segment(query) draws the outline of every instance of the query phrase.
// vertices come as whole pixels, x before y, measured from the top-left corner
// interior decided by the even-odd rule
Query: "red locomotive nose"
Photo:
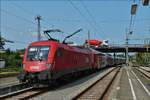
[[[46,64],[46,62],[36,61],[32,62],[29,62],[24,64],[24,70],[28,72],[40,72],[46,70],[50,68],[50,64]]]

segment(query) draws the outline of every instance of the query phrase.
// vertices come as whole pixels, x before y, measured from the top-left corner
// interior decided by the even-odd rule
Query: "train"
[[[19,74],[18,79],[19,77],[20,82],[30,82],[44,84],[49,84],[51,81],[56,80],[57,80],[62,77],[67,75],[76,73],[81,72],[87,70],[99,70],[102,68],[115,65],[126,63],[124,58],[117,58],[115,59],[111,56],[107,54],[99,52],[89,47],[77,46],[71,46],[66,43],[60,43],[60,42],[53,39],[48,39],[50,40],[46,40],[34,42],[29,45],[26,49],[23,60],[23,71]]]

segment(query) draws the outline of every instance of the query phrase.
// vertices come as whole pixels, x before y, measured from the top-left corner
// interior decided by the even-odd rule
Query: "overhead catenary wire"
[[[38,15],[36,13],[34,13],[29,10],[28,10],[24,8],[23,7],[13,2],[11,2],[12,5],[18,8],[19,10],[22,10],[24,12],[32,16]],[[44,24],[46,24],[46,25],[42,25],[43,27],[42,29],[46,29],[49,28],[50,25],[53,28],[54,27],[54,24],[48,24],[47,21],[44,20],[42,17],[42,23],[44,22]],[[6,13],[10,15],[17,17],[17,18],[21,18],[22,20],[27,20],[29,22],[29,20],[25,19],[26,18],[20,17],[21,16],[16,15],[9,12],[8,11],[3,10]],[[13,28],[9,28],[7,27],[9,29],[14,31],[17,32],[16,29]],[[48,25],[46,26],[46,25]],[[31,22],[31,21],[30,22]],[[34,23],[35,24],[35,23]]]
[[[5,29],[10,30],[18,33],[19,32],[23,32],[20,30],[16,29],[9,26],[5,26],[3,25],[0,27],[7,28]],[[14,42],[14,43],[27,44],[30,42],[21,41],[15,40],[10,40]]]
[[[89,21],[87,17],[85,17],[85,16],[75,4],[70,0],[68,0],[73,8],[83,17],[83,20],[84,18],[86,22],[87,21],[91,27],[93,27],[96,32],[98,32],[96,28],[95,29],[95,25],[94,27],[93,24]]]
[[[44,23],[44,26],[43,24],[41,25],[42,27],[40,28],[44,29],[53,28],[55,25],[51,23],[50,24],[44,19],[50,20],[46,18],[42,18],[42,23]],[[26,9],[19,5],[15,3],[13,3],[13,5],[21,10],[26,12],[28,14],[33,15],[31,16],[40,15],[35,13],[34,13]]]
[[[91,13],[88,9],[84,2],[81,0],[80,1],[81,3],[89,16],[92,20],[94,22],[95,26],[99,26],[101,30],[102,32],[99,33],[104,33],[102,30],[102,29],[99,25],[99,23],[98,25],[95,19]]]
[[[28,23],[32,24],[32,28],[33,30],[34,28],[33,24],[34,25],[36,24],[34,22],[23,17],[15,14],[9,11],[2,9],[0,9],[1,11],[7,14],[15,17],[19,19]],[[6,26],[2,26],[5,28],[12,30],[16,32],[21,32],[21,31],[17,29],[17,30],[13,28]]]
[[[3,9],[0,9],[5,13],[11,15],[20,19],[28,22],[34,24],[34,22],[30,21],[31,20],[25,19],[25,18],[12,13],[10,13],[10,12]],[[7,29],[18,33],[19,32],[23,32],[20,30],[16,29],[9,26],[6,26],[2,25],[2,27]]]
[[[21,32],[21,30],[8,26],[5,25],[1,25],[1,27],[6,29],[9,30],[16,32]]]
[[[130,18],[129,20],[121,19],[119,20],[102,20],[98,22],[103,23],[125,23],[130,21]],[[135,22],[150,21],[150,18],[142,18],[140,19],[134,19]]]
[[[29,15],[34,16],[39,15],[39,14],[32,12],[31,11],[26,9],[19,5],[13,2],[10,3],[12,4],[20,10],[21,10],[27,13],[27,14],[31,14]],[[50,26],[48,25],[53,26],[55,25],[53,24],[49,24],[43,19],[42,18],[42,23],[45,22],[43,23],[47,25],[47,26],[43,25],[43,27],[45,27]]]
[[[15,40],[14,43],[25,44],[29,44],[29,42],[19,41]]]
[[[2,11],[10,15],[15,16],[17,18],[21,19],[22,20],[31,24],[34,24],[35,23],[27,19],[12,13],[10,13],[10,12],[3,9],[0,9]],[[10,29],[10,30],[13,30],[13,31],[18,32],[19,31],[13,28],[7,26],[5,26],[5,28]],[[18,41],[16,43],[19,43]],[[4,27],[4,26],[3,27]]]
[[[33,25],[36,24],[30,20],[27,19],[21,16],[15,14],[9,11],[2,9],[0,9],[1,11],[7,14],[15,17],[23,21],[31,24],[30,28],[34,29]],[[9,30],[11,30],[15,32],[21,32],[23,31],[9,26],[2,25],[0,26]],[[28,26],[29,28],[29,25]]]
[[[53,28],[54,24],[48,24],[47,21],[44,20],[44,19],[52,21],[65,22],[65,23],[68,22],[72,22],[70,23],[75,22],[79,23],[78,22],[88,23],[90,22],[80,20],[78,19],[64,19],[60,18],[62,19],[50,18],[52,19],[48,18],[44,18],[42,21],[42,24],[44,21],[44,24],[48,25],[46,26],[42,26],[46,28],[47,28],[47,26],[51,25]],[[37,15],[39,15],[35,13],[30,11],[31,10],[28,10],[17,4],[13,2],[11,2],[11,4],[23,11],[33,16]],[[115,23],[119,22],[124,23],[122,22],[127,22],[130,20],[115,20],[107,21],[109,20],[96,21],[98,22],[95,21],[93,20],[93,21],[95,24],[96,25],[98,26],[100,24],[96,24],[97,22],[103,23]],[[87,8],[85,4],[84,4],[82,0],[80,0],[83,6],[86,10],[88,13],[90,17],[91,15],[91,18],[94,19],[94,17],[93,16]],[[139,21],[137,22],[142,21],[150,21],[150,19],[149,18],[145,19],[146,18],[142,19],[138,19],[134,21]]]
[[[56,19],[51,18],[53,19],[48,18],[48,20],[46,17],[46,20],[54,21],[59,22],[72,23],[80,23],[78,22],[83,23],[87,23],[89,22],[85,21],[78,19],[58,19],[54,18]],[[113,20],[98,20],[97,22],[106,24],[104,23],[126,23],[130,21],[130,19],[126,20],[128,19],[121,19],[117,20],[113,19],[115,20],[111,19]],[[141,18],[139,19],[135,19],[135,22],[141,22],[146,21],[150,21],[150,18]],[[42,20],[42,22],[44,21],[47,22],[45,20]]]
[[[28,31],[17,29],[13,27],[2,25],[1,26],[1,27],[7,30],[8,30],[18,33],[23,34],[28,33],[35,32],[33,31]],[[28,34],[26,34],[26,35],[27,35]]]
[[[26,10],[28,9],[22,7],[22,8]],[[30,14],[30,10],[28,10],[29,12]],[[20,8],[21,6],[19,4]],[[32,11],[31,14],[33,14]],[[107,0],[110,1],[112,0]],[[102,1],[103,1],[104,0],[102,0]],[[120,0],[120,1],[121,1],[122,0]],[[17,4],[18,4],[18,3],[17,2]]]
[[[1,11],[8,14],[20,19],[31,24],[36,24],[34,22],[21,16],[15,14],[9,11],[2,9],[0,9]]]
[[[27,32],[32,32],[30,31],[26,31],[19,29],[15,27],[15,28],[11,26],[1,25],[1,27],[15,32],[24,32],[22,31]]]
[[[37,15],[37,14],[30,11],[17,4],[13,2],[10,3],[19,9],[31,15]]]

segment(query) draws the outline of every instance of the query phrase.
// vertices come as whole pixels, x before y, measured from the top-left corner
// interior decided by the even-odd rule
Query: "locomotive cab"
[[[50,50],[50,47],[48,46],[32,46],[28,48],[28,51],[26,59],[26,63],[24,65],[24,70],[26,70],[28,72],[40,72],[45,70],[49,67],[46,65],[46,63],[48,59],[48,54]]]
[[[39,41],[41,42],[36,42],[31,44],[26,50],[23,62],[23,72],[20,73],[18,77],[21,82],[30,81],[30,82],[34,82],[38,83],[43,81],[44,82],[48,82],[45,80],[49,80],[51,77],[51,70],[53,58],[53,53],[55,52],[51,52],[52,50],[53,45],[50,45],[54,43],[49,42],[51,41],[47,42],[42,41],[44,42]]]

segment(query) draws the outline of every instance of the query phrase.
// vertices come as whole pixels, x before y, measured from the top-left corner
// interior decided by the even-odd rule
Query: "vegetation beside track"
[[[19,67],[8,67],[4,68],[1,68],[0,70],[0,74],[3,73],[9,72],[7,73],[12,72],[18,72],[23,68]]]
[[[5,62],[5,68],[1,68],[0,71],[0,72],[4,71],[8,71],[6,70],[11,71],[9,70],[14,71],[19,71],[20,67],[22,66],[23,56],[23,55],[25,51],[25,49],[18,50],[14,51],[12,51],[9,49],[8,48],[5,52],[1,53],[0,54],[0,59],[3,59]]]
[[[133,63],[135,65],[148,66],[150,66],[150,53],[137,53],[131,57],[130,58],[130,59]]]
[[[0,53],[0,59],[3,59],[5,62],[5,68],[0,68],[0,78],[5,77],[14,76],[18,75],[18,74],[22,69],[23,53],[24,55],[25,49],[20,50],[12,51],[9,49],[7,49],[4,53]]]
[[[11,77],[16,76],[20,73],[18,72],[1,72],[0,74],[0,78]]]
[[[12,66],[10,67],[14,66],[12,67],[17,66],[22,66],[22,63],[23,55],[25,51],[25,49],[20,50],[12,51],[9,49],[7,49],[6,52],[2,53],[0,53],[0,59],[4,59],[5,61],[5,66],[7,67]]]
[[[0,78],[9,77],[13,76],[17,76],[22,69],[21,67],[9,67],[5,68],[0,68]]]

